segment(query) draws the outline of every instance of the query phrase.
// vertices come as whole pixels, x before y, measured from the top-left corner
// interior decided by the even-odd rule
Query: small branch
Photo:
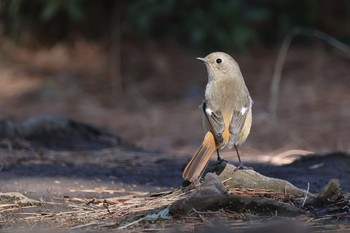
[[[69,228],[69,230],[74,230],[83,228],[97,225],[101,222],[95,221],[94,221],[84,224],[79,225]]]
[[[124,225],[119,227],[118,229],[122,230],[128,228],[128,227],[138,223],[145,219],[145,217],[139,219]]]
[[[349,46],[326,34],[320,31],[314,29],[300,28],[295,28],[290,31],[285,38],[280,49],[275,67],[273,76],[270,87],[269,113],[270,117],[270,121],[272,125],[276,125],[277,117],[277,111],[279,90],[281,78],[282,71],[290,45],[295,36],[299,35],[315,37],[324,41],[328,43],[334,47],[344,52],[349,52],[350,50]]]
[[[111,79],[111,83],[112,95],[113,99],[117,93],[124,92],[123,88],[125,80],[123,80],[123,75],[121,70],[122,68],[122,54],[121,56],[122,50],[122,18],[124,3],[124,1],[115,1],[115,4],[112,13],[110,25],[111,29],[110,28],[111,33],[110,50],[109,49],[110,54],[110,58],[109,71]]]
[[[303,201],[302,206],[303,208],[305,204],[308,197],[310,187],[310,183],[308,182],[307,188],[307,192]]]

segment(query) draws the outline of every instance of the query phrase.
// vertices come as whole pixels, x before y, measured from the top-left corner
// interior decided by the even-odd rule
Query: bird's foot
[[[217,158],[217,163],[219,164],[223,162],[229,163],[228,162],[228,161],[224,159],[223,159],[220,157]]]
[[[220,158],[221,159],[216,159],[218,160],[214,163],[214,167],[216,167],[222,164],[223,163],[227,163],[229,162],[225,160]]]
[[[234,172],[235,171],[240,170],[255,170],[251,167],[248,167],[244,165],[241,163],[235,168]]]

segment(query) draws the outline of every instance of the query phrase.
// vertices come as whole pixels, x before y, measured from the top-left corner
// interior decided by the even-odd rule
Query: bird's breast
[[[212,81],[208,83],[206,88],[205,95],[205,99],[208,106],[210,108],[214,111],[219,111],[223,114],[228,113],[232,113],[234,109],[235,103],[235,94],[237,94],[237,91],[235,85],[234,80],[221,80],[217,81]]]

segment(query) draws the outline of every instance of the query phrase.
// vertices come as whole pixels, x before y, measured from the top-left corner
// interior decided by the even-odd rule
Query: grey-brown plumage
[[[197,58],[204,62],[206,66],[208,74],[208,83],[205,92],[205,98],[202,105],[203,117],[203,122],[204,128],[208,131],[200,147],[186,167],[183,173],[183,178],[193,181],[199,177],[203,171],[211,155],[217,148],[221,149],[227,146],[231,149],[234,145],[236,148],[244,142],[249,134],[252,121],[252,101],[238,65],[234,59],[226,53],[220,52],[214,52],[203,58]],[[238,158],[240,159],[237,151]]]

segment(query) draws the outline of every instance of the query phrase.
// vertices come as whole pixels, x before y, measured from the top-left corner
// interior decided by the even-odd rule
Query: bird
[[[197,59],[204,62],[208,75],[208,82],[205,91],[205,97],[200,107],[202,112],[204,129],[207,131],[202,143],[185,168],[182,175],[185,180],[193,181],[198,179],[202,174],[212,154],[216,151],[218,160],[222,160],[218,151],[227,146],[230,149],[235,148],[239,163],[238,169],[243,169],[248,167],[243,166],[238,150],[238,146],[245,142],[250,132],[252,121],[252,105],[253,103],[237,62],[229,55],[223,52],[213,52],[203,58],[199,57]]]

